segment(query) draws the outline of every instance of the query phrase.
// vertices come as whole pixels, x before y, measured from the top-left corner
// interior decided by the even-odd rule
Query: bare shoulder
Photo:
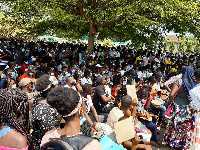
[[[98,150],[102,150],[101,147],[100,143],[97,139],[93,139],[95,140],[91,141],[88,145],[83,148],[83,150],[95,150],[93,149]]]
[[[19,149],[28,147],[27,146],[27,140],[26,136],[22,135],[21,133],[14,130],[9,131],[5,136],[4,135],[0,141],[0,145],[3,146],[13,148],[17,148]],[[13,142],[10,142],[11,141]]]

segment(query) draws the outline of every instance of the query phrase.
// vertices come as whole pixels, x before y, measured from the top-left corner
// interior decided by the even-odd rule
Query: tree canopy
[[[61,37],[66,37],[79,38],[85,35],[89,35],[88,46],[89,51],[91,52],[93,48],[94,38],[95,36],[101,39],[108,38],[112,38],[122,40],[132,40],[134,45],[147,45],[157,44],[158,42],[163,40],[163,31],[172,31],[183,34],[187,32],[194,34],[198,39],[200,34],[199,23],[200,16],[199,14],[200,2],[197,0],[155,0],[157,1],[149,0],[66,0],[3,0],[2,2],[10,8],[7,12],[10,16],[13,15],[20,27],[25,27],[32,33],[40,35],[45,33],[54,34]]]

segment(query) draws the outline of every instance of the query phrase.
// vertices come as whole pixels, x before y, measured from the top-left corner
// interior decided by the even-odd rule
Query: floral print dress
[[[33,109],[32,116],[32,127],[33,125],[32,139],[34,144],[35,150],[39,150],[40,149],[40,145],[42,138],[43,137],[45,132],[50,130],[55,127],[58,126],[62,118],[57,112],[56,110],[52,108],[46,103],[37,103]]]
[[[171,147],[181,148],[182,150],[186,150],[190,148],[191,138],[191,137],[193,130],[193,125],[194,121],[193,114],[190,109],[189,106],[188,99],[185,95],[184,91],[183,91],[182,87],[180,87],[180,88],[176,97],[174,100],[174,104],[172,104],[171,115],[168,121],[168,124],[164,135],[164,139],[163,142]],[[180,81],[176,82],[178,83],[174,82],[179,86],[181,86],[180,83]],[[188,102],[188,106],[187,104]]]

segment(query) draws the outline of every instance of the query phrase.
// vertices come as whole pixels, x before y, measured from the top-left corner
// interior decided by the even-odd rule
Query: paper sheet
[[[120,121],[115,124],[114,123],[114,127],[116,135],[117,142],[120,144],[123,142],[131,139],[134,138],[136,133],[134,127],[134,121],[132,116],[128,118]]]
[[[126,85],[127,90],[127,94],[133,98],[131,99],[136,98],[137,100],[137,97],[135,85]]]

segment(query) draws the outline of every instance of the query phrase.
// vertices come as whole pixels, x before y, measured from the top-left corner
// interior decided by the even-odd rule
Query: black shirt
[[[100,86],[97,86],[95,89],[94,95],[93,98],[93,103],[96,110],[98,114],[102,112],[99,104],[100,102],[103,106],[103,101],[101,97],[101,95],[104,95],[105,93],[104,89]]]

